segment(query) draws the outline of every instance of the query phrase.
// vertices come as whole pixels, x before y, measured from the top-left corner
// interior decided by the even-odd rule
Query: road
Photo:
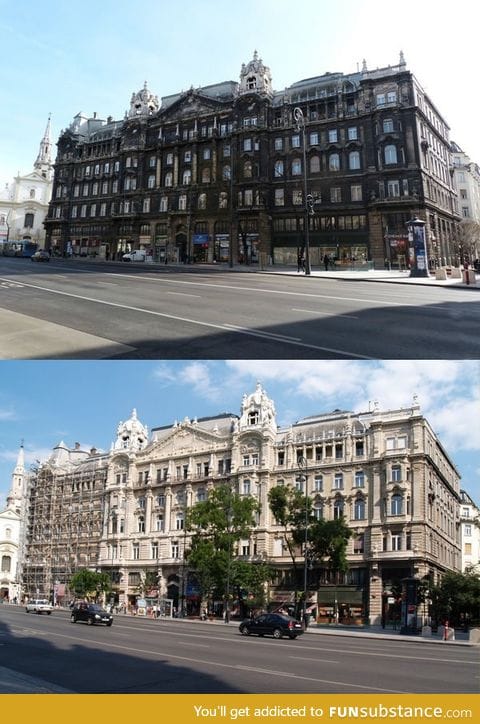
[[[112,628],[70,623],[68,611],[57,610],[51,616],[27,614],[22,607],[0,606],[0,646],[2,665],[22,674],[36,677],[74,693],[282,693],[479,693],[478,648],[413,640],[403,641],[323,635],[309,631],[295,640],[240,636],[237,626],[202,622],[155,620],[116,616]]]
[[[453,287],[431,287],[271,274],[239,273],[221,269],[194,267],[154,267],[61,260],[35,265],[29,260],[0,257],[0,359],[293,359],[478,359],[480,355],[480,310],[478,290]]]

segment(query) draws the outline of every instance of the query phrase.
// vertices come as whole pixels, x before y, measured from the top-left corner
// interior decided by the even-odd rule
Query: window
[[[156,531],[161,532],[163,532],[164,528],[164,518],[162,514],[158,514],[156,517],[155,521],[155,525]]]
[[[341,188],[339,187],[331,187],[330,190],[330,199],[332,203],[340,203],[342,200]]]
[[[292,172],[292,176],[297,176],[302,174],[302,163],[300,159],[294,159],[292,162],[292,167],[291,165]]]
[[[252,161],[248,160],[244,162],[243,167],[243,174],[244,178],[252,178],[253,174],[252,165]]]
[[[166,158],[166,165],[173,165],[173,153],[167,153]]]
[[[227,208],[228,206],[228,194],[225,192],[220,192],[219,197],[219,208]]]
[[[336,129],[332,129],[328,131],[328,139],[329,143],[334,143],[338,142],[338,132]]]
[[[11,557],[7,555],[3,555],[2,558],[1,567],[1,571],[5,573],[9,573],[11,569]]]
[[[206,491],[203,489],[201,489],[197,491],[197,495],[196,496],[197,502],[202,502],[206,500],[207,496],[206,495]]]
[[[204,148],[203,153],[203,159],[206,160],[210,160],[211,156],[211,149],[209,148]]]
[[[167,212],[168,210],[168,197],[164,197],[166,196],[162,197],[161,197],[160,201],[159,210],[161,212]]]
[[[156,166],[156,158],[155,156],[151,156],[149,159],[149,167],[151,168],[155,168]]]
[[[251,485],[250,480],[246,479],[242,481],[242,494],[245,495],[250,495],[251,489]]]
[[[334,519],[338,519],[342,517],[344,512],[344,504],[343,500],[336,500],[333,507]]]
[[[361,487],[362,489],[365,485],[365,473],[362,471],[356,471],[355,474],[354,484],[357,488]]]
[[[151,545],[151,558],[154,559],[158,559],[158,553],[159,549],[158,542],[152,542]]]
[[[335,153],[329,155],[329,170],[332,171],[336,171],[340,170],[340,158],[339,154]]]
[[[167,187],[171,187],[173,184],[173,173],[171,172],[167,172],[165,175],[165,186]]]
[[[316,475],[314,479],[314,492],[322,492],[323,490],[323,476],[321,475]]]
[[[199,194],[198,200],[198,204],[197,205],[199,210],[205,210],[207,205],[207,195],[204,193],[200,194]]]
[[[365,502],[362,498],[355,500],[354,507],[354,520],[361,520],[365,519],[366,515],[366,509]]]
[[[389,118],[383,120],[383,132],[386,133],[392,133],[394,130],[394,124],[393,119]]]
[[[300,146],[300,135],[294,135],[293,137],[292,135],[291,144],[292,148],[299,148]]]
[[[284,163],[282,160],[278,160],[275,162],[274,169],[274,176],[277,178],[282,177],[284,174]]]
[[[153,189],[155,186],[155,174],[154,176],[153,174],[148,176],[148,180],[147,185],[149,189]]]
[[[391,515],[403,515],[403,497],[399,494],[394,494],[391,499]]]
[[[274,147],[276,151],[283,150],[283,138],[278,138],[277,136],[274,141]]]
[[[383,93],[379,94],[377,94],[376,99],[376,106],[385,105],[385,94]]]
[[[314,504],[312,511],[313,515],[316,520],[320,520],[323,519],[323,503],[319,502],[318,502]]]
[[[210,168],[204,168],[202,171],[202,183],[210,183],[211,179],[211,173]]]
[[[192,176],[191,171],[192,170],[188,169],[183,172],[182,181],[183,185],[189,185],[191,182],[191,178]]]
[[[391,550],[394,551],[399,551],[402,549],[401,540],[401,535],[399,534],[392,534],[391,537]]]
[[[464,526],[464,532],[465,536],[471,536],[472,532],[472,526],[469,524],[468,524]]]
[[[143,516],[139,516],[138,518],[137,525],[137,529],[139,533],[144,533],[145,531],[145,520]]]
[[[175,527],[176,530],[183,530],[184,528],[184,517],[183,512],[176,514]]]
[[[295,490],[296,490],[303,493],[304,491],[305,478],[302,476],[297,476],[295,480],[295,485],[294,483]]]
[[[231,176],[231,169],[230,165],[224,165],[222,169],[222,174],[223,180],[230,180]]]
[[[179,546],[178,542],[172,542],[171,545],[171,557],[175,559],[179,559]]]
[[[360,185],[352,185],[351,188],[351,200],[354,201],[362,201],[362,186]]]
[[[275,189],[275,206],[284,206],[284,189]]]
[[[389,180],[387,183],[387,196],[390,197],[399,197],[400,195],[400,185],[398,180]]]
[[[336,489],[343,489],[343,473],[336,473],[334,477],[334,483],[333,488]]]
[[[92,217],[96,216],[96,204],[91,204],[90,209],[90,216]]]
[[[312,132],[310,135],[310,144],[311,146],[318,145],[319,143],[319,136],[318,132]]]
[[[320,171],[320,157],[316,155],[315,155],[310,158],[310,172],[313,173],[319,173]]]
[[[397,164],[397,149],[395,145],[387,145],[384,150],[384,154],[385,164]]]
[[[192,158],[192,154],[190,150],[186,150],[184,154],[184,162],[189,163],[190,163]]]
[[[303,203],[303,195],[301,190],[293,190],[292,195],[292,199],[293,205],[302,205]]]
[[[471,555],[472,551],[472,544],[470,543],[465,543],[464,546],[464,554],[467,555]]]
[[[350,170],[355,170],[360,169],[361,166],[360,161],[360,152],[358,151],[353,151],[349,153],[349,166]]]
[[[134,543],[132,546],[132,554],[133,560],[139,560],[139,545],[138,543]]]
[[[178,201],[178,210],[182,210],[185,211],[187,207],[187,198],[186,194],[183,194],[179,196]]]
[[[402,478],[402,473],[401,466],[399,465],[393,465],[391,469],[391,482],[400,482]]]
[[[391,91],[387,93],[387,103],[396,103],[397,99],[397,95],[396,91]]]
[[[243,150],[248,152],[252,150],[252,139],[250,138],[245,138],[243,144]]]
[[[357,127],[349,127],[347,133],[348,140],[358,140],[358,131]]]

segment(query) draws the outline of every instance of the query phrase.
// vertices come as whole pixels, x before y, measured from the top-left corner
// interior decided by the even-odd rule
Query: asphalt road
[[[19,607],[0,607],[0,648],[2,665],[24,676],[33,676],[74,693],[287,693],[479,693],[478,647],[461,647],[417,641],[398,641],[324,635],[310,631],[295,640],[249,637],[240,636],[238,626],[199,622],[155,620],[116,616],[112,628],[70,623],[69,612],[57,610],[51,616],[27,614]]]
[[[290,359],[295,358],[334,359],[480,359],[480,304],[476,289],[429,287],[387,283],[275,275],[238,273],[227,270],[196,267],[143,267],[103,263],[92,264],[63,260],[34,265],[30,260],[0,257],[0,359]]]

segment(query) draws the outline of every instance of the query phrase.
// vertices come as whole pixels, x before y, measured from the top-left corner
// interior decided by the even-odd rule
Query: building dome
[[[160,107],[158,96],[154,96],[147,88],[147,83],[145,80],[144,87],[136,93],[132,93],[130,104],[130,109],[127,116],[130,118],[141,116],[150,116],[158,111]]]
[[[117,438],[114,444],[114,450],[141,450],[146,446],[148,439],[148,429],[138,419],[136,409],[133,409],[131,417],[127,420],[118,424],[117,431]]]

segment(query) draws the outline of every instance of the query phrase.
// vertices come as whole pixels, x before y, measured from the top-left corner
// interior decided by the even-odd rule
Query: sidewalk
[[[367,270],[344,270],[326,271],[322,269],[313,267],[309,278],[320,278],[333,280],[378,282],[443,287],[459,287],[463,289],[480,289],[480,274],[476,274],[476,284],[466,284],[462,278],[449,278],[445,280],[438,280],[431,274],[427,277],[410,277],[410,270],[402,270],[375,269]],[[180,268],[185,269],[225,271],[239,273],[253,273],[271,275],[283,275],[297,277],[305,277],[305,272],[298,272],[295,266],[269,265],[262,268],[258,264],[253,265],[235,264],[231,266],[226,263],[206,263],[194,264],[172,263],[167,264],[155,262],[131,262],[113,261],[106,262],[100,258],[91,259],[83,257],[77,261],[81,263],[94,264],[100,261],[117,266],[133,266],[148,269],[154,268],[175,269]]]

